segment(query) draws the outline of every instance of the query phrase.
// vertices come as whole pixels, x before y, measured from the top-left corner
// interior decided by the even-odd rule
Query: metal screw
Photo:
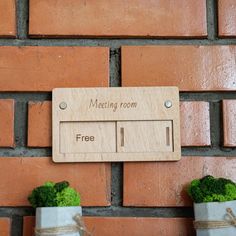
[[[60,109],[64,110],[68,107],[67,106],[66,102],[61,102],[59,105]]]
[[[164,104],[166,108],[171,108],[172,106],[172,102],[170,100],[166,100]]]

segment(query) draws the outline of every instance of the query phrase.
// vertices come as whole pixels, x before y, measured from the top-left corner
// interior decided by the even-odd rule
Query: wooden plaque
[[[56,162],[96,162],[129,161],[175,161],[181,159],[180,134],[179,103],[179,92],[177,87],[123,87],[121,88],[59,88],[53,90],[53,160]]]

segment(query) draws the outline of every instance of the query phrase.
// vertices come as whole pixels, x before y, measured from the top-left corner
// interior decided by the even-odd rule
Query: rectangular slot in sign
[[[116,152],[116,126],[115,122],[60,122],[60,153],[100,153]]]
[[[173,152],[172,135],[172,121],[125,121],[123,122],[117,122],[117,148],[118,152],[133,152],[131,153],[140,152]]]

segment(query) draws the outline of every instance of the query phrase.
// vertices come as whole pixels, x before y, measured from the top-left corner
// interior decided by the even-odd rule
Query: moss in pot
[[[197,231],[197,236],[231,236],[236,235],[236,218],[234,214],[236,211],[236,184],[232,180],[224,178],[216,178],[212,176],[208,175],[200,179],[194,179],[188,187],[188,193],[194,202],[194,208],[195,220],[194,225]]]
[[[76,236],[81,235],[86,230],[81,219],[82,211],[80,204],[80,194],[74,189],[69,186],[69,182],[65,181],[60,182],[56,183],[49,181],[38,187],[34,189],[28,198],[29,201],[34,208],[36,208],[36,222],[35,235],[40,236],[52,234],[55,235],[61,235]]]

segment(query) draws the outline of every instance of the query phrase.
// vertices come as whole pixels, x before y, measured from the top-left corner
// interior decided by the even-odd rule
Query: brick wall
[[[192,204],[184,189],[191,179],[209,174],[231,178],[236,181],[236,124],[236,0],[141,0],[133,1],[101,0],[97,1],[87,0],[0,0],[0,7],[0,232],[0,236],[33,236],[34,212],[27,202],[27,196],[32,188],[48,180],[60,181],[66,179],[81,192],[83,211],[86,223],[93,235],[110,236],[155,236],[187,236],[195,235],[192,225],[193,213]],[[51,160],[51,90],[55,87],[155,86],[174,85],[179,87],[180,95],[182,159],[178,162],[120,163],[86,163],[54,164]]]

